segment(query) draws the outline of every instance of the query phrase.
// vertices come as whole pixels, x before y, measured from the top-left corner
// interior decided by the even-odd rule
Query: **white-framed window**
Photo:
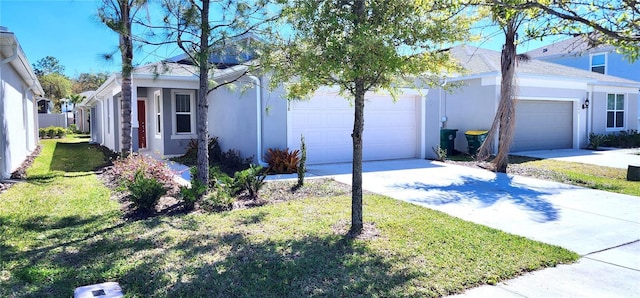
[[[598,54],[594,54],[590,56],[590,67],[592,72],[598,72],[596,73],[606,74],[606,63],[607,58],[606,53],[600,53]]]
[[[162,133],[162,100],[161,96],[160,91],[155,91],[154,94],[155,118],[154,116],[155,128],[155,136],[160,137]]]
[[[172,103],[173,115],[172,119],[174,135],[191,135],[195,134],[195,91],[191,90],[172,90]]]
[[[625,101],[624,94],[608,94],[607,99],[607,129],[622,129],[625,127],[624,122],[625,115],[624,111]]]

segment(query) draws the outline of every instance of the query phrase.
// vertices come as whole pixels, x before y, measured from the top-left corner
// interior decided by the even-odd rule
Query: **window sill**
[[[171,137],[171,139],[192,139],[197,138],[197,135],[195,134],[172,134]]]

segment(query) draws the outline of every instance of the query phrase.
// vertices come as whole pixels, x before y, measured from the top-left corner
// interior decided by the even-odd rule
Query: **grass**
[[[523,166],[538,168],[552,171],[554,174],[551,178],[556,181],[562,182],[584,187],[629,195],[640,196],[640,185],[636,182],[626,180],[626,169],[624,169],[572,162],[561,161],[549,159],[543,159],[539,160],[527,158],[514,158],[514,163]]]
[[[640,187],[637,182],[629,181],[626,180],[626,169],[622,169],[581,163],[562,161],[550,159],[540,159],[514,155],[509,156],[509,167],[513,168],[517,167],[521,168],[516,171],[519,175],[525,175],[589,188],[630,195],[640,196]],[[474,161],[469,155],[463,154],[459,154],[447,158],[447,160],[458,161]],[[542,171],[531,171],[523,170],[522,168],[528,168]],[[507,172],[511,172],[508,168]]]
[[[102,157],[86,144],[44,140],[42,153],[29,172],[29,181],[15,186],[0,196],[0,297],[70,296],[75,287],[107,281],[118,281],[128,296],[220,297],[378,296],[442,296],[481,284],[493,284],[531,270],[575,261],[579,255],[561,248],[544,244],[457,219],[441,213],[381,196],[366,196],[364,200],[365,221],[375,225],[375,232],[367,239],[348,239],[343,236],[350,218],[350,197],[317,197],[237,211],[213,214],[192,214],[156,217],[138,221],[123,221],[119,204],[110,199],[110,193],[91,172],[93,165],[101,163]],[[63,163],[53,159],[84,156],[82,163],[68,159]]]

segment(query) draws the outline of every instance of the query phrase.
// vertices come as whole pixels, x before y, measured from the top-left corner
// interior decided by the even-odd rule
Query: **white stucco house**
[[[518,85],[516,111],[516,132],[511,149],[512,152],[547,149],[574,148],[582,148],[587,146],[589,132],[600,134],[637,129],[638,107],[638,93],[640,82],[537,60],[531,60],[527,62],[519,62],[516,69],[516,76]],[[460,84],[451,93],[440,90],[431,90],[427,104],[427,142],[432,143],[439,138],[437,131],[428,128],[441,126],[459,130],[455,143],[456,149],[465,152],[467,145],[464,132],[468,130],[486,130],[490,128],[499,103],[500,87],[500,52],[468,46],[459,46],[450,49],[450,54],[458,60],[466,69],[467,73],[449,79],[447,84]]]
[[[12,172],[16,170],[37,147],[38,139],[37,108],[37,97],[43,96],[44,92],[16,36],[5,27],[0,27],[0,162],[0,180],[9,178]]]
[[[246,67],[237,64],[231,57],[213,57],[220,68],[212,76],[218,82],[238,80],[209,94],[209,135],[218,137],[223,150],[238,149],[244,157],[253,156],[257,164],[268,148],[299,148],[301,135],[305,136],[308,152],[308,164],[315,164],[352,161],[352,145],[353,109],[348,100],[340,96],[337,88],[322,87],[309,100],[288,102],[283,95],[283,89],[269,90],[269,75],[245,74]],[[447,84],[459,84],[452,92],[435,89],[404,89],[395,103],[389,94],[369,92],[365,97],[364,160],[436,157],[431,149],[440,144],[440,127],[460,129],[455,144],[457,150],[466,151],[465,130],[489,129],[498,105],[500,77],[498,52],[462,46],[451,49],[451,54],[467,68],[467,73],[449,79]],[[516,135],[512,151],[561,148],[578,148],[586,146],[588,132],[602,133],[637,128],[637,124],[629,119],[637,119],[638,82],[539,61],[518,65],[517,74],[520,83]],[[198,90],[197,70],[180,56],[163,62],[137,67],[133,73],[132,133],[134,151],[152,152],[167,156],[183,154],[191,139],[196,139],[195,107]],[[121,88],[119,75],[113,75],[80,105],[90,111],[91,140],[115,151],[120,151],[120,124]],[[614,126],[609,128],[610,115]],[[612,101],[615,109],[609,110]]]

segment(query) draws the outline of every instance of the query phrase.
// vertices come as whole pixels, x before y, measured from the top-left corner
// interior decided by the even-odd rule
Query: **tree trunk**
[[[122,62],[122,86],[121,115],[121,142],[122,146],[121,151],[124,158],[131,152],[132,142],[131,122],[132,106],[132,76],[131,78],[133,55],[133,49],[131,33],[131,24],[130,13],[131,7],[127,1],[119,1],[121,14],[121,20],[123,23],[123,32],[120,32],[120,47]]]
[[[363,80],[357,80],[355,84],[355,103],[354,126],[352,135],[353,143],[352,183],[352,223],[350,231],[350,235],[358,235],[362,231],[363,225],[362,177],[362,167],[363,141],[362,139],[364,123],[364,117],[363,113],[364,109],[364,100],[365,92]]]
[[[199,60],[199,87],[196,115],[198,144],[197,157],[197,174],[198,178],[204,185],[208,185],[209,179],[209,165],[208,142],[208,100],[207,102],[208,86],[209,56],[208,44],[209,36],[209,25],[208,21],[209,15],[209,0],[202,0],[201,24],[200,51],[198,58]]]
[[[516,46],[515,41],[517,29],[517,17],[514,18],[508,22],[505,28],[505,43],[502,50],[501,57],[501,84],[500,99],[494,120],[485,141],[478,150],[476,158],[479,160],[486,160],[491,154],[496,133],[499,139],[498,152],[493,162],[495,166],[495,171],[499,172],[506,173],[508,164],[508,157],[515,130],[515,95],[514,88],[518,87],[514,84],[514,78],[516,63]]]

